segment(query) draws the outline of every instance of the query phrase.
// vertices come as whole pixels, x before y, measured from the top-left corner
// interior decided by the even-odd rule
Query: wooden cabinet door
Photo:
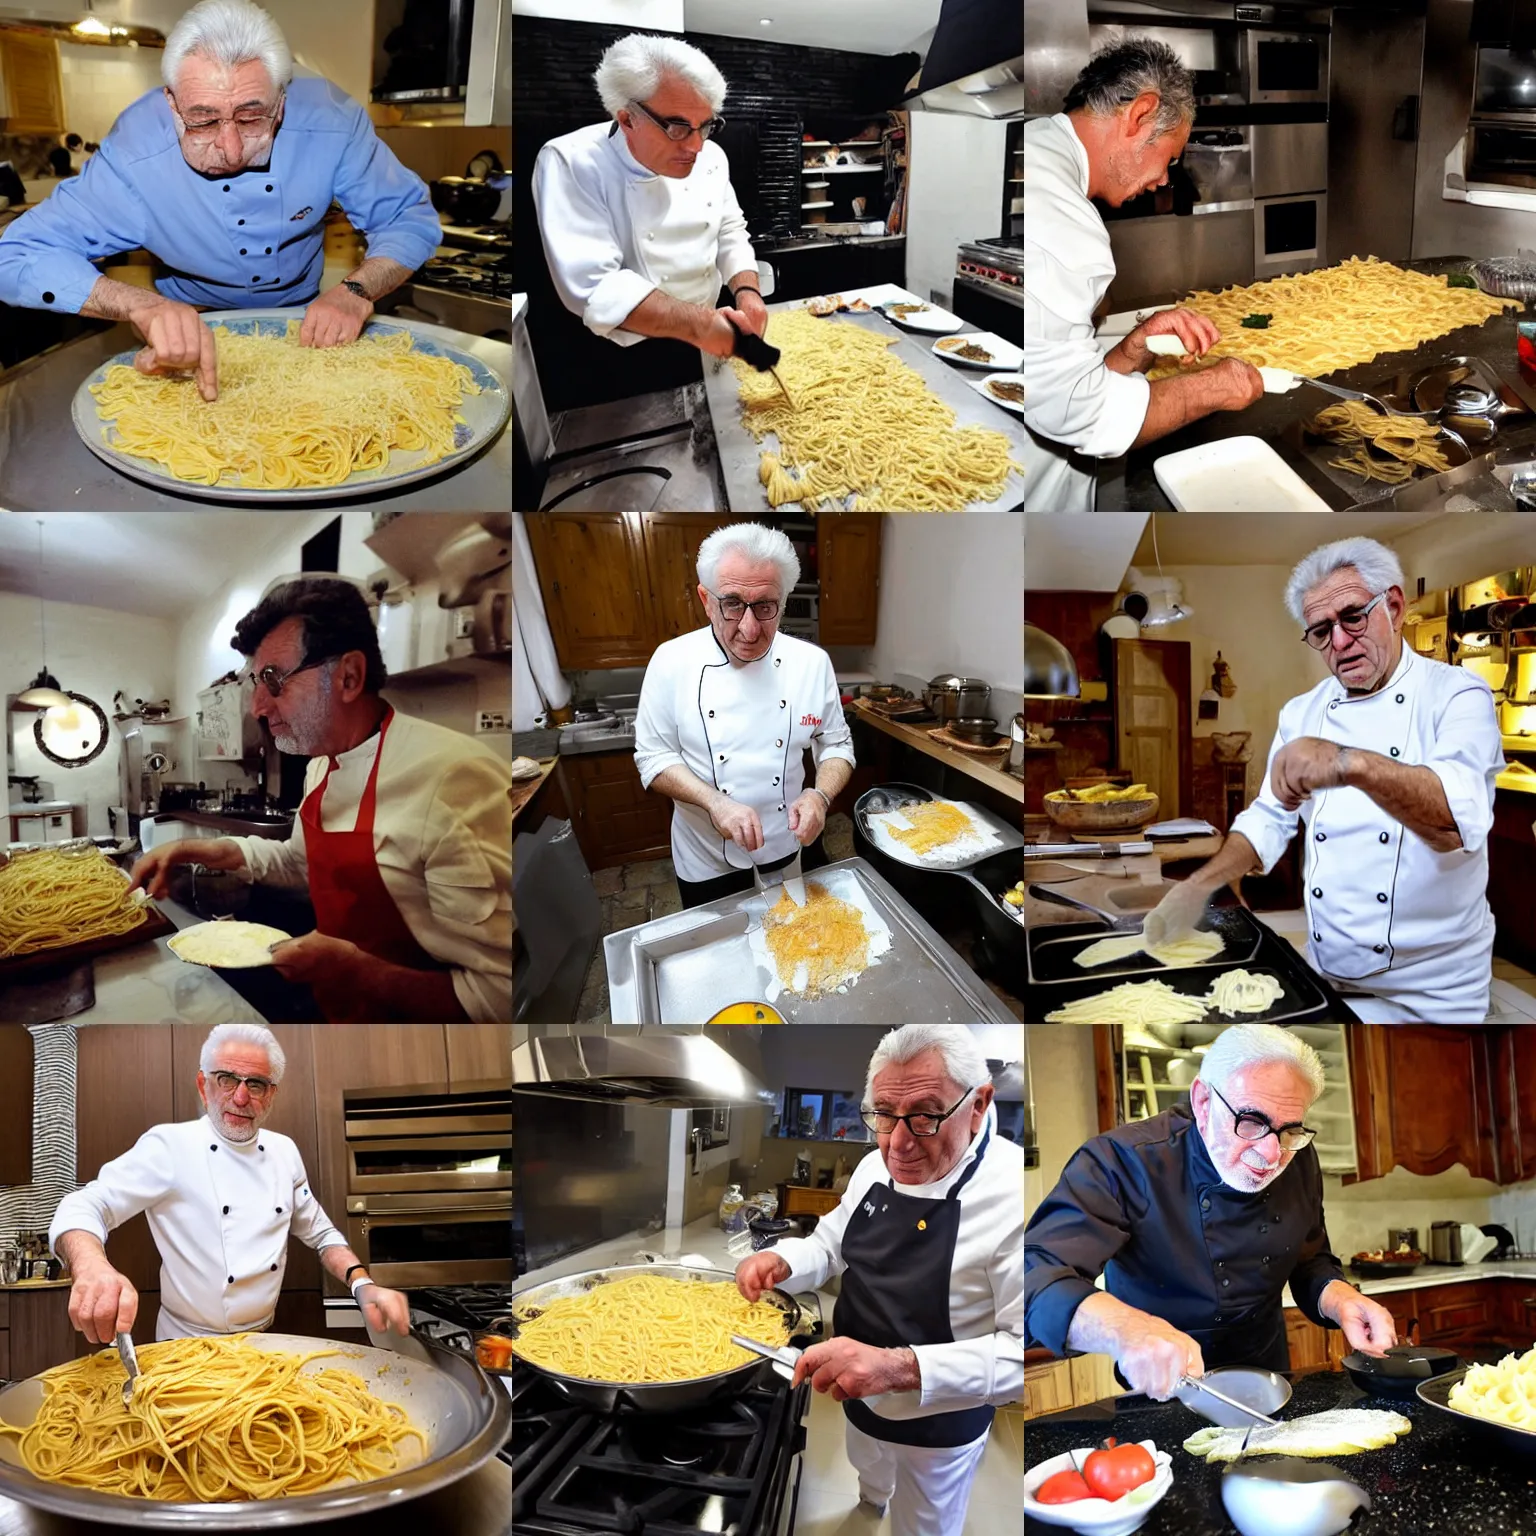
[[[508,1025],[463,1023],[445,1026],[448,1084],[455,1092],[477,1082],[510,1085],[512,1036]]]
[[[25,1026],[17,1024],[0,1024],[0,1187],[31,1184],[33,1174],[33,1137],[35,1058],[33,1037]]]
[[[589,869],[612,867],[633,861],[666,857],[670,852],[670,831],[673,802],[658,792],[644,791],[632,754],[625,752],[567,756],[561,760],[560,771],[564,778],[574,829]]]
[[[13,134],[62,136],[66,129],[59,54],[56,40],[15,30],[0,32],[0,64],[3,68],[7,110],[6,133]]]
[[[1497,1159],[1500,1183],[1518,1183],[1536,1176],[1536,1031],[1527,1026],[1513,1026],[1490,1031],[1488,1043],[1493,1083],[1493,1115],[1497,1131]]]
[[[700,547],[708,534],[732,521],[697,513],[675,512],[647,512],[642,515],[654,644],[694,631],[709,622],[697,596],[697,560]]]
[[[639,512],[551,513],[528,514],[526,522],[546,611],[560,664],[569,670],[646,664],[655,646],[642,530]]]
[[[1025,1375],[1023,1406],[1025,1418],[1035,1417],[1073,1406],[1071,1367],[1069,1361],[1061,1360],[1046,1366],[1027,1369]]]
[[[1531,1339],[1536,1337],[1536,1280],[1503,1279],[1493,1283],[1497,1291],[1503,1337],[1522,1352],[1529,1347]]]
[[[819,584],[819,645],[871,645],[877,641],[881,528],[883,513],[832,513],[816,517]]]
[[[1191,794],[1190,736],[1192,723],[1189,643],[1183,641],[1118,640],[1114,641],[1114,689],[1117,768],[1130,772],[1133,782],[1144,783],[1160,797],[1159,817],[1179,817]]]
[[[1484,1282],[1463,1282],[1426,1288],[1419,1302],[1420,1342],[1452,1348],[1487,1344],[1499,1332],[1501,1323],[1496,1288]]]
[[[70,1287],[36,1289],[11,1292],[10,1373],[14,1379],[22,1380],[75,1358],[77,1336],[68,1316]],[[134,1327],[141,1338],[152,1337],[158,1305],[146,1315],[141,1297],[140,1321]],[[92,1353],[100,1346],[90,1346]]]
[[[1328,1369],[1328,1331],[1312,1323],[1297,1308],[1287,1308],[1284,1313],[1286,1334],[1290,1354],[1291,1372],[1298,1373]]]

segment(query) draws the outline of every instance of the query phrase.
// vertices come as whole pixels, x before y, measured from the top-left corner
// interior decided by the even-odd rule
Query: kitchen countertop
[[[539,762],[540,772],[538,779],[514,782],[512,791],[513,799],[512,817],[514,824],[518,815],[535,797],[558,765],[558,756]]]
[[[855,700],[852,706],[857,718],[879,731],[972,778],[1022,806],[1025,797],[1023,781],[995,766],[1005,755],[981,758],[946,746],[930,738],[926,732],[935,725],[913,726],[894,721],[868,708],[862,700]]]
[[[1518,1260],[1512,1259],[1459,1265],[1443,1265],[1425,1264],[1410,1275],[1375,1279],[1362,1279],[1355,1276],[1345,1260],[1346,1280],[1365,1295],[1376,1295],[1458,1283],[1502,1279],[1536,1280],[1536,1260]],[[1296,1306],[1287,1285],[1282,1294],[1282,1305],[1288,1308]]]
[[[0,1292],[25,1291],[66,1288],[71,1288],[73,1284],[73,1277],[50,1280],[34,1280],[0,1283]]]
[[[211,496],[177,495],[120,474],[94,455],[78,437],[71,419],[71,403],[83,379],[114,354],[140,346],[136,331],[124,323],[53,348],[0,374],[0,506],[12,511],[194,509],[218,500]],[[469,464],[437,478],[390,490],[368,485],[352,498],[313,502],[292,500],[272,503],[288,511],[310,506],[340,509],[348,505],[427,511],[504,508],[510,504],[511,434],[504,429],[496,441]],[[458,344],[510,380],[511,348],[508,343],[466,337]]]
[[[157,819],[172,820],[195,826],[210,828],[232,836],[258,836],[286,838],[292,830],[292,814],[286,824],[250,820],[238,812],[169,811],[157,813]]]
[[[1412,1421],[1413,1430],[1386,1449],[1326,1459],[1358,1483],[1372,1498],[1372,1510],[1357,1515],[1350,1536],[1513,1536],[1531,1529],[1532,1468],[1493,1442],[1416,1400],[1366,1397],[1344,1373],[1320,1372],[1292,1378],[1293,1396],[1279,1416],[1287,1419],[1332,1409],[1358,1407],[1399,1411]],[[1221,1503],[1220,1486],[1223,1464],[1209,1464],[1182,1451],[1182,1442],[1207,1423],[1176,1401],[1157,1403],[1133,1394],[1027,1421],[1025,1466],[1030,1467],[1071,1450],[1091,1447],[1110,1434],[1122,1441],[1152,1440],[1172,1457],[1173,1485],[1140,1528],[1141,1536],[1228,1536],[1235,1530]],[[1024,1536],[1059,1536],[1059,1530],[1025,1516]]]

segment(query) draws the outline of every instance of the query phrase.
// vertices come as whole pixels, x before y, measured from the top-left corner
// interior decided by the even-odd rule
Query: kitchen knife
[[[759,372],[766,371],[770,372],[793,410],[795,402],[775,369],[782,355],[780,350],[753,333],[743,331],[734,321],[728,321],[736,335],[735,354],[741,357]]]
[[[387,1329],[376,1329],[369,1319],[367,1311],[359,1305],[371,1345],[376,1348],[393,1352],[427,1365],[433,1365],[431,1357],[421,1343],[413,1334],[401,1335]]]
[[[122,1388],[122,1400],[125,1408],[130,1405],[137,1378],[140,1372],[130,1331],[117,1332],[114,1342],[128,1377]]]

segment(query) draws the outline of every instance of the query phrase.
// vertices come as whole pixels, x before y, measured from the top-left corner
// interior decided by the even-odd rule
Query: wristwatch
[[[371,298],[362,285],[352,279],[342,279],[340,285],[359,297],[372,303]]]

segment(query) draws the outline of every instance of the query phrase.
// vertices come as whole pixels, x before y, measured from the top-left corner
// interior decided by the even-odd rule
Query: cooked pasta
[[[1365,478],[1395,484],[1409,480],[1416,464],[1437,473],[1451,468],[1450,462],[1436,442],[1440,431],[1435,423],[1424,418],[1393,413],[1385,416],[1362,401],[1341,401],[1319,411],[1305,426],[1312,434],[1343,445],[1355,445],[1351,454],[1327,462]],[[1371,457],[1367,444],[1391,456],[1395,462],[1385,462]]]
[[[1243,969],[1236,969],[1222,975],[1214,982],[1207,995],[1208,1004],[1219,1012],[1232,1016],[1242,1013],[1256,1014],[1265,1012],[1284,995],[1284,988],[1274,976],[1249,972]]]
[[[1137,953],[1144,953],[1158,963],[1171,968],[1183,967],[1203,963],[1223,951],[1224,943],[1220,935],[1203,930],[1190,933],[1172,943],[1150,947],[1146,946],[1142,931],[1112,936],[1085,947],[1074,956],[1074,962],[1078,967],[1091,968],[1116,961]]]
[[[635,1275],[599,1283],[581,1294],[554,1298],[537,1308],[514,1312],[520,1327],[512,1348],[527,1361],[562,1375],[605,1382],[644,1383],[684,1381],[748,1364],[755,1356],[730,1341],[732,1332],[778,1347],[789,1335],[787,1314],[770,1302],[747,1303],[733,1282],[691,1281],[665,1276]]]
[[[819,882],[807,881],[805,905],[797,903],[785,890],[763,917],[764,940],[772,956],[781,985],[790,992],[813,999],[850,982],[869,968],[871,938],[858,905],[833,895]]]
[[[141,1370],[128,1407],[120,1396],[126,1374],[115,1351],[105,1351],[43,1372],[44,1399],[33,1423],[25,1428],[0,1423],[0,1435],[17,1435],[22,1462],[37,1477],[105,1494],[181,1502],[218,1503],[297,1496],[344,1481],[373,1481],[421,1458],[402,1453],[401,1442],[413,1438],[424,1456],[428,1440],[399,1407],[376,1398],[356,1373],[332,1366],[304,1374],[305,1363],[342,1352],[327,1348],[299,1355],[254,1347],[240,1335],[184,1339],[147,1345],[136,1351]]]
[[[115,364],[92,390],[100,417],[113,423],[106,441],[117,450],[159,463],[186,483],[275,490],[338,485],[355,472],[384,468],[394,451],[425,451],[424,464],[439,461],[453,448],[461,400],[480,391],[469,369],[450,358],[417,350],[409,333],[400,330],[329,349],[299,345],[299,321],[289,321],[286,336],[239,333],[214,325],[218,357],[218,399],[205,402],[190,376],[142,375],[129,365]]]
[[[1406,350],[1465,325],[1478,324],[1520,302],[1470,289],[1446,287],[1446,277],[1412,272],[1373,258],[1352,258],[1339,265],[1212,292],[1195,291],[1182,304],[1213,320],[1222,337],[1201,361],[1208,363],[1230,355],[1244,359],[1256,367],[1271,366],[1312,377],[1367,361],[1383,353]],[[1170,358],[1161,362],[1147,375],[1154,380],[1179,373],[1181,364]],[[1265,328],[1245,328],[1240,322],[1255,315],[1268,315]]]
[[[145,921],[145,910],[130,897],[127,879],[94,847],[83,845],[66,849],[44,848],[18,853],[0,871],[0,958],[23,955],[97,938],[127,933]]]
[[[1207,1013],[1203,1001],[1178,992],[1161,981],[1154,980],[1140,983],[1125,983],[1098,994],[1071,1002],[1045,1016],[1047,1022],[1071,1024],[1116,1024],[1125,1025],[1174,1024],[1200,1022]]]
[[[853,323],[819,320],[799,309],[771,316],[766,339],[783,352],[777,369],[794,400],[792,404],[772,378],[735,359],[746,428],[760,444],[770,432],[777,437],[778,451],[763,450],[759,473],[770,507],[796,503],[806,510],[961,511],[973,504],[994,501],[1003,494],[1011,471],[1024,472],[1010,456],[1008,437],[996,430],[974,426],[956,428],[954,411],[929,391],[919,374],[889,354],[898,338],[879,336]]]
[[[1465,1413],[1531,1431],[1536,1431],[1536,1346],[1521,1355],[1508,1354],[1495,1365],[1475,1363],[1469,1367],[1464,1377],[1452,1387],[1448,1395],[1449,1406]]]

